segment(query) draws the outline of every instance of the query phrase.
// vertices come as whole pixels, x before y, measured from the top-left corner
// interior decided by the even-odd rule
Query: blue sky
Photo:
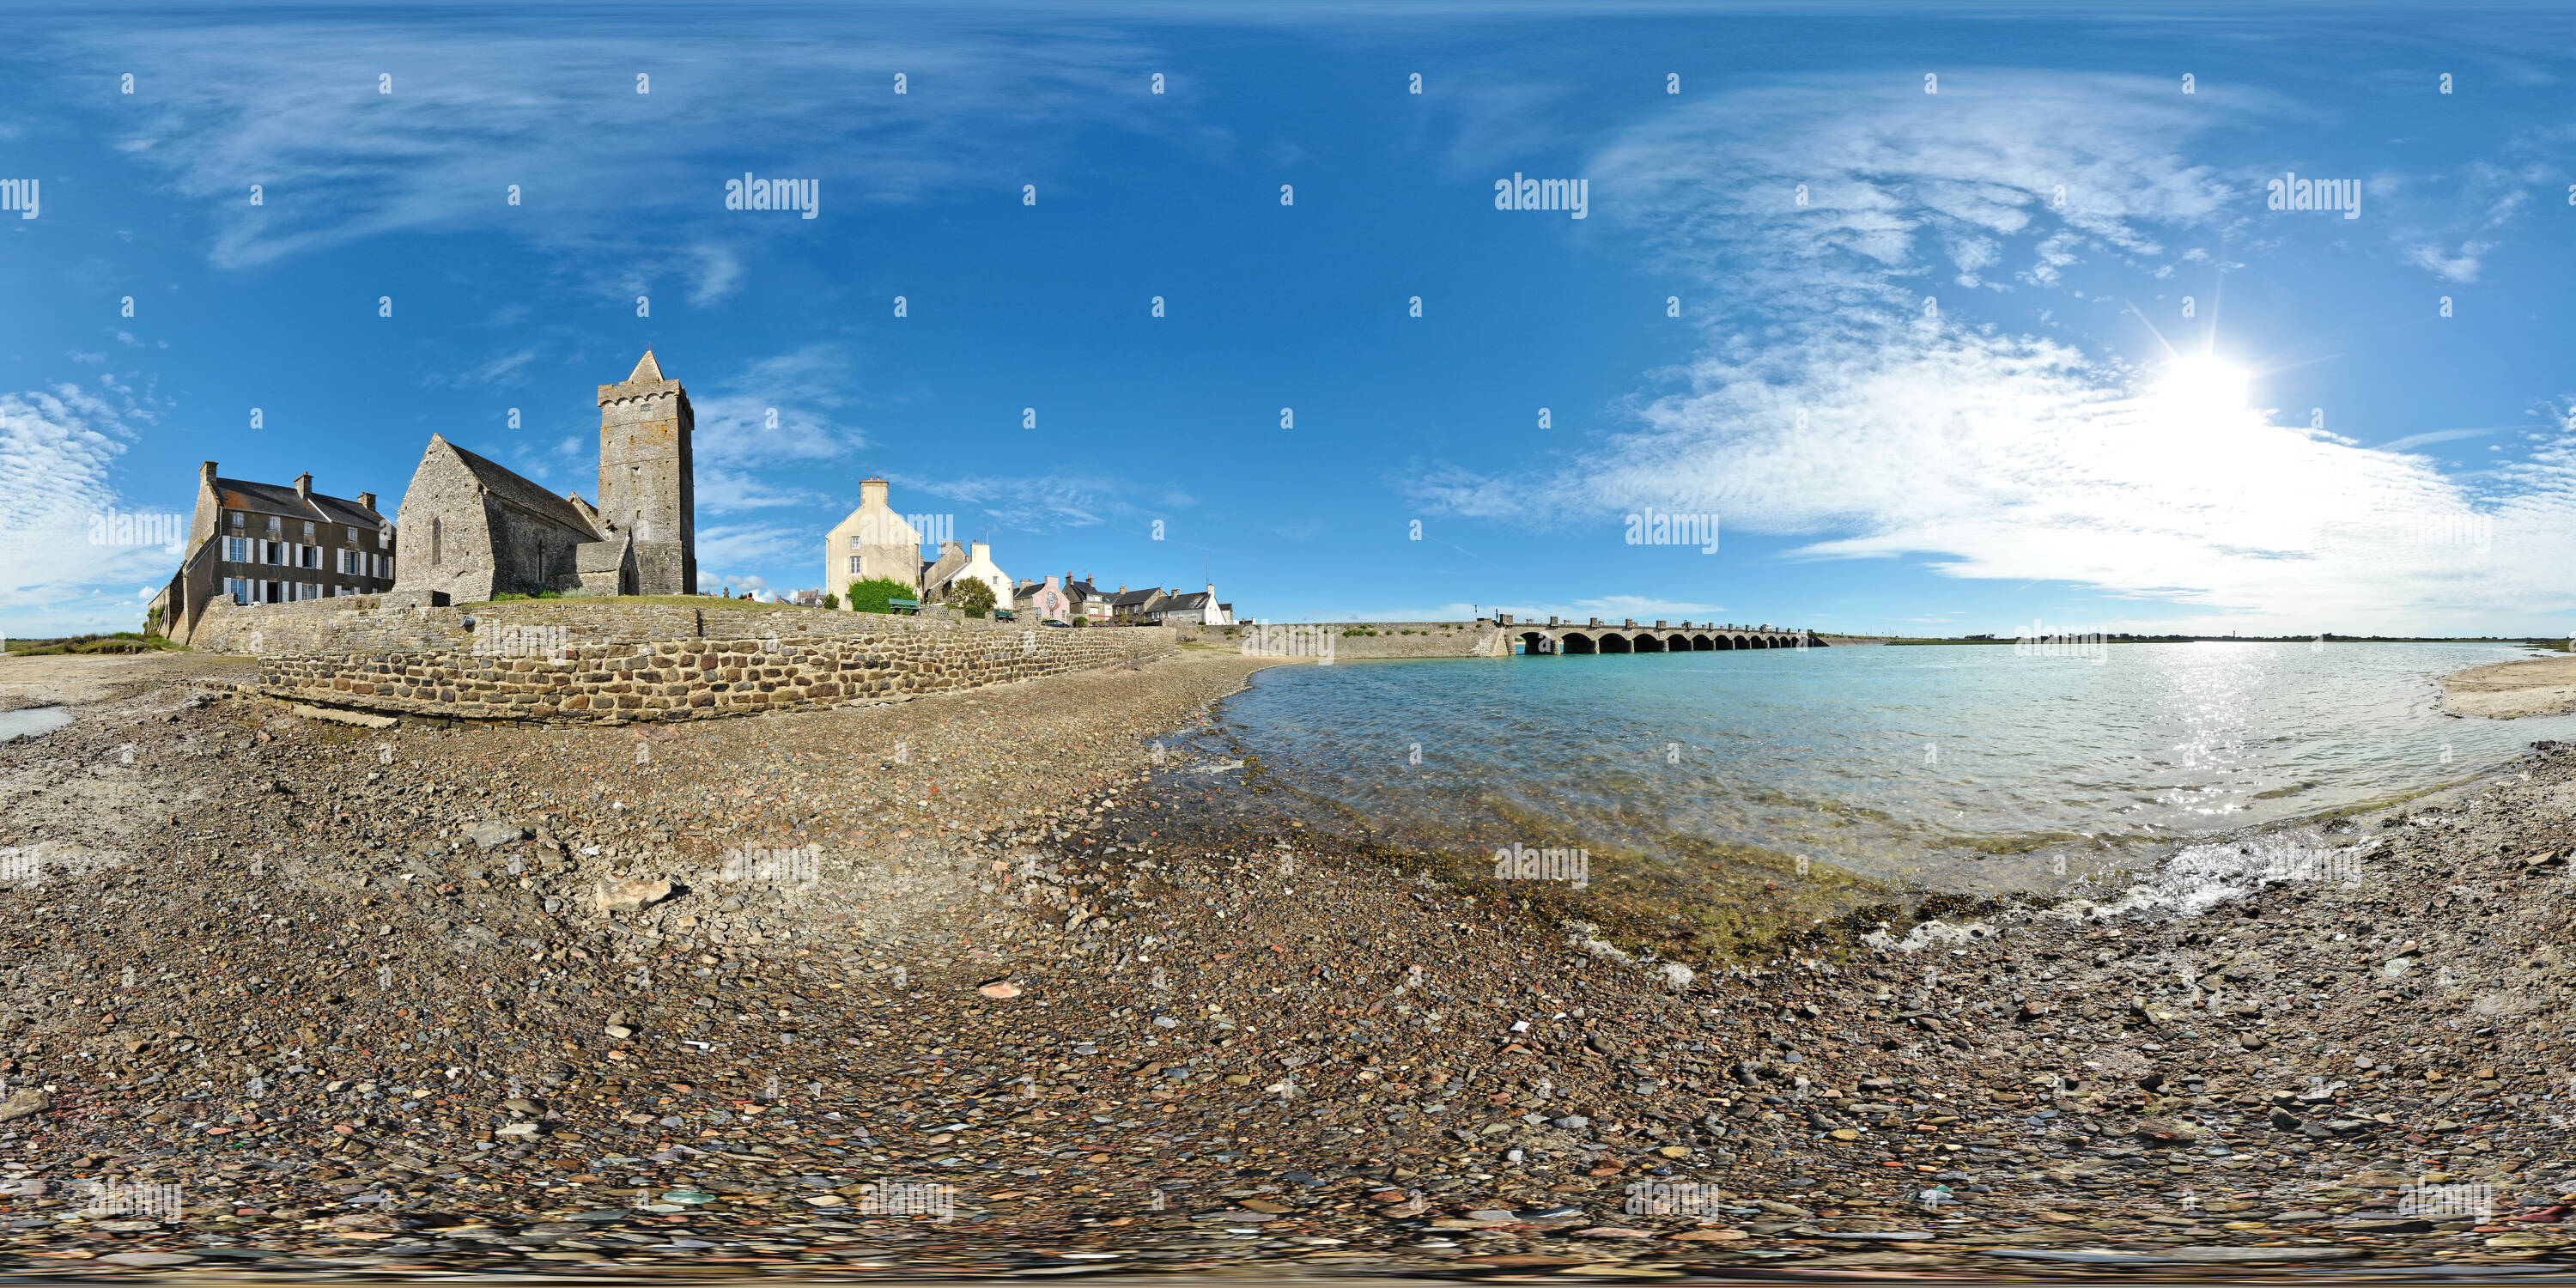
[[[162,548],[88,545],[91,514],[186,509],[197,466],[396,502],[433,431],[560,490],[596,497],[596,384],[621,379],[648,345],[696,404],[700,563],[711,588],[815,585],[821,535],[880,473],[903,511],[949,514],[1011,574],[1192,587],[1209,576],[1245,616],[1427,618],[1489,611],[1764,621],[1862,633],[2144,629],[2553,634],[2576,629],[2576,363],[2576,130],[2564,16],[2537,11],[2175,5],[1940,18],[1916,9],[1505,5],[1030,8],[574,7],[428,10],[378,6],[22,10],[0,68],[0,178],[40,180],[38,217],[0,212],[0,629],[16,636],[130,627],[174,563]],[[724,209],[723,184],[745,173],[818,182],[818,216]],[[1587,213],[1496,210],[1498,177],[1584,179]],[[1718,514],[1721,549],[1628,544],[1629,514]],[[2267,179],[2351,180],[2359,214],[2268,209]]]

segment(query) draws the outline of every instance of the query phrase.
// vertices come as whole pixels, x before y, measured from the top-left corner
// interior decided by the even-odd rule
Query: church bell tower
[[[621,534],[631,543],[639,595],[696,594],[697,572],[694,550],[694,502],[692,457],[693,411],[681,383],[665,378],[649,349],[622,383],[597,386],[601,414],[598,518],[616,531],[601,534],[614,541]]]

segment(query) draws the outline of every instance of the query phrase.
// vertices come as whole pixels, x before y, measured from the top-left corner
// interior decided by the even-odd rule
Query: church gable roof
[[[434,435],[427,453],[434,455],[443,449],[486,490],[522,508],[565,527],[596,539],[599,532],[589,518],[567,498],[555,495],[503,466]]]

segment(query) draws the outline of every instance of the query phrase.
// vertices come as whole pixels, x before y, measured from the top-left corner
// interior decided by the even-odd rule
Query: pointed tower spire
[[[665,380],[652,351],[648,349],[635,366],[626,383],[633,383],[641,381],[660,381]]]

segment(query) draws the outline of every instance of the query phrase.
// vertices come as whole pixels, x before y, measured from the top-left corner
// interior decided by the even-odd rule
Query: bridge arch
[[[1631,638],[1631,648],[1634,653],[1658,653],[1667,651],[1666,641],[1653,633],[1641,632]]]
[[[1708,634],[1697,634],[1689,637],[1689,646],[1694,651],[1711,651],[1714,647],[1712,639]]]
[[[1599,651],[1604,654],[1629,654],[1635,651],[1629,638],[1614,632],[1605,632],[1601,637],[1599,643]]]
[[[1550,637],[1544,631],[1528,631],[1522,633],[1519,638],[1524,655],[1542,655],[1552,652]]]
[[[1591,655],[1601,651],[1596,641],[1588,635],[1580,632],[1568,632],[1558,638],[1561,653],[1568,655]]]

